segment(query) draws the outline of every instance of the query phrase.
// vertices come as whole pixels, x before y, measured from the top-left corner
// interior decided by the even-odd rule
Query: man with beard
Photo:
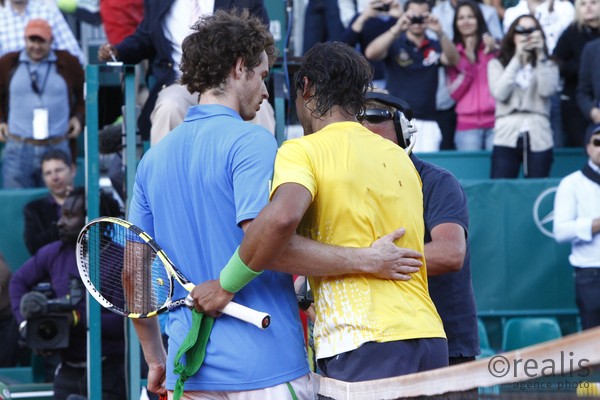
[[[15,272],[10,282],[9,288],[12,310],[19,324],[28,319],[44,313],[44,300],[38,298],[36,302],[29,292],[40,283],[49,281],[56,297],[60,299],[71,295],[73,287],[78,287],[83,291],[83,285],[80,280],[76,262],[76,239],[86,220],[85,197],[85,188],[76,188],[67,196],[62,207],[62,214],[57,224],[59,240],[44,246]],[[56,371],[54,381],[54,399],[63,400],[72,394],[86,395],[87,387],[86,338],[86,303],[83,298],[77,301],[73,295],[70,299],[72,307],[72,321],[68,347],[59,350],[61,361]],[[103,399],[118,400],[125,398],[124,361],[124,342],[123,319],[117,315],[102,309],[102,356]],[[109,196],[102,194],[100,202],[101,215],[120,216],[119,204]]]

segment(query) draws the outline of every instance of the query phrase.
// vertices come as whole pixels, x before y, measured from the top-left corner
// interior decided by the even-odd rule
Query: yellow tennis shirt
[[[285,142],[277,152],[272,193],[283,183],[297,183],[309,190],[313,200],[298,228],[298,234],[323,243],[348,247],[368,247],[377,239],[403,226],[407,232],[396,242],[397,246],[424,252],[424,231],[422,190],[420,178],[409,158],[399,146],[371,132],[356,122],[332,123],[314,134]],[[445,338],[442,322],[428,293],[426,269],[424,265],[408,282],[380,279],[370,275],[347,275],[310,278],[310,282],[314,295],[317,318],[315,322],[314,333],[317,358],[326,358],[355,349],[365,342],[384,342],[420,338]]]

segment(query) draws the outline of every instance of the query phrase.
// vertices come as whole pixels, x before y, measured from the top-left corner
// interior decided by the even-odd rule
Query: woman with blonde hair
[[[583,139],[588,122],[576,103],[575,95],[578,82],[578,75],[581,56],[584,46],[590,41],[600,37],[600,0],[575,0],[575,18],[573,22],[562,34],[559,38],[552,57],[558,64],[561,76],[564,82],[561,100],[562,128],[566,138],[566,147],[583,147]]]

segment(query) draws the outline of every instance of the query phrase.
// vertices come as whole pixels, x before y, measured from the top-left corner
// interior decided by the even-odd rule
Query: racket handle
[[[230,302],[221,312],[224,314],[231,316],[249,323],[254,325],[261,329],[266,329],[270,324],[270,315],[267,313],[261,312],[233,302]]]

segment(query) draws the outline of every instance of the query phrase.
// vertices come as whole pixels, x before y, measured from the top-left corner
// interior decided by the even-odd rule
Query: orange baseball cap
[[[41,38],[49,42],[52,38],[52,29],[46,20],[40,19],[31,19],[25,29],[25,37],[29,37],[36,36]]]

